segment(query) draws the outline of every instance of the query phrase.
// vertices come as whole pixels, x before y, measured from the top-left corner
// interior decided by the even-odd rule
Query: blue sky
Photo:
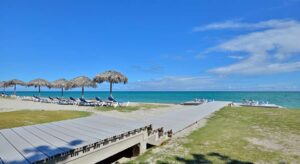
[[[126,85],[116,85],[115,90],[279,90],[300,90],[300,13],[300,0],[274,0],[264,1],[256,0],[242,1],[236,0],[226,1],[208,0],[210,1],[191,0],[187,1],[167,0],[140,1],[136,0],[82,1],[60,0],[30,1],[0,0],[0,55],[1,61],[0,80],[6,80],[17,78],[26,81],[41,77],[52,81],[63,77],[69,79],[82,75],[85,75],[92,78],[95,74],[112,69],[122,72],[128,76],[130,82]],[[107,84],[101,84],[97,90],[107,89]]]

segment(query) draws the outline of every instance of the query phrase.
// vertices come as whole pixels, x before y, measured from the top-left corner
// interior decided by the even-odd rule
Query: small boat
[[[215,100],[201,99],[197,99],[197,98],[191,101],[187,101],[180,104],[182,105],[199,105],[209,102],[213,101]]]
[[[246,107],[257,107],[272,108],[282,108],[282,107],[275,104],[269,104],[269,102],[262,101],[248,100],[244,99],[242,103],[238,104],[238,105]]]

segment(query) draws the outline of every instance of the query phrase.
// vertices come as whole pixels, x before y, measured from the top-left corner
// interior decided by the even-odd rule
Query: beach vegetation
[[[300,160],[300,110],[274,109],[248,107],[227,107],[215,113],[212,117],[208,119],[207,124],[203,127],[193,132],[187,136],[171,140],[165,145],[151,149],[143,155],[128,163],[244,163],[298,163]]]

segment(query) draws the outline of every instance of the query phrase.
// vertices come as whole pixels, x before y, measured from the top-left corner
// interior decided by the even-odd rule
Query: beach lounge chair
[[[107,106],[107,103],[100,98],[96,96],[95,98],[97,103],[98,103],[99,106]]]
[[[33,101],[36,102],[49,103],[50,103],[50,100],[49,99],[36,96],[33,96]]]
[[[127,107],[129,104],[129,102],[125,103],[124,102],[120,102],[115,99],[111,96],[109,96],[108,99],[112,104],[112,106],[116,107],[119,106],[123,106]]]
[[[64,99],[57,97],[55,98],[58,100],[58,104],[63,105],[74,105],[74,102],[69,100],[70,99]]]
[[[48,97],[51,103],[59,103],[59,100],[50,96]]]
[[[40,102],[40,98],[37,96],[33,95],[32,101],[33,100],[35,102]]]
[[[74,105],[79,105],[80,101],[79,101],[76,99],[72,97],[69,98],[70,102],[74,103],[72,104]]]
[[[33,101],[33,97],[29,96],[24,96],[20,98],[22,99],[20,100],[25,101]]]
[[[10,95],[8,95],[4,92],[2,92],[1,95],[3,97],[8,97]]]
[[[87,100],[83,98],[79,98],[80,102],[79,105],[82,106],[98,106],[98,103],[96,102],[87,101]]]

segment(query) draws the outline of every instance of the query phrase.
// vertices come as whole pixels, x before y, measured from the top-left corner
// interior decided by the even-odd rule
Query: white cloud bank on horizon
[[[162,91],[160,90],[169,91],[176,91],[180,90],[185,91],[193,91],[207,89],[213,89],[216,79],[211,77],[205,76],[187,76],[183,77],[177,76],[170,76],[168,77],[164,77],[159,79],[155,79],[144,81],[139,81],[131,83],[130,83],[126,86],[126,90],[130,90],[149,91]]]
[[[281,82],[261,83],[253,83],[253,78],[243,80],[237,79],[230,79],[221,77],[205,76],[167,76],[169,77],[164,77],[157,79],[152,79],[141,81],[130,82],[126,85],[120,85],[117,89],[114,85],[114,90],[133,91],[279,91],[277,90],[286,91],[294,91],[300,89],[298,85],[294,82],[289,81],[287,82]]]
[[[292,60],[292,57],[300,56],[300,22],[293,20],[270,20],[262,22],[256,23],[227,22],[210,24],[202,27],[198,27],[196,31],[224,29],[248,29],[250,28],[256,31],[241,35],[220,44],[213,48],[212,51],[221,51],[245,54],[248,54],[245,58],[240,60],[233,64],[226,66],[215,68],[208,71],[210,72],[223,75],[234,74],[250,75],[263,74],[269,74],[290,72],[299,71],[300,69],[300,61]]]

